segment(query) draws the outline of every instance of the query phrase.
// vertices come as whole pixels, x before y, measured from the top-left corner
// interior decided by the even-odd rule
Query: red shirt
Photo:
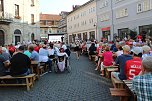
[[[140,40],[143,38],[141,37],[143,36],[139,35],[138,34],[137,39],[141,39]]]
[[[34,50],[38,52],[39,54],[39,50],[40,48],[41,47],[38,46],[34,47]]]
[[[102,50],[102,46],[97,47],[97,50],[96,50],[98,54],[98,56],[101,52],[100,51]]]
[[[9,46],[9,52],[10,52],[14,53],[16,49],[14,46]]]
[[[103,65],[107,66],[111,66],[113,61],[112,51],[111,53],[111,51],[107,51],[102,54],[103,58]]]
[[[125,65],[125,72],[127,79],[127,80],[131,80],[135,77],[133,76],[137,76],[141,71],[142,62],[141,58],[136,57],[136,58],[131,59],[133,60],[128,60]]]

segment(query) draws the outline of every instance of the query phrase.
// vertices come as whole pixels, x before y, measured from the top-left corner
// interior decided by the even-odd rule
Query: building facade
[[[40,31],[39,20],[39,0],[0,0],[0,45],[4,45],[13,44],[17,44],[17,42],[23,42],[32,41],[37,39],[38,40],[40,39],[39,35]]]
[[[112,20],[113,16],[112,10],[112,6],[111,3],[112,5],[112,0],[98,0],[96,1],[97,3],[97,22],[99,35],[97,36],[101,39],[102,38],[107,38],[105,39],[109,40],[113,39],[113,18]]]
[[[100,37],[104,37],[108,39],[109,41],[112,40],[117,36],[121,39],[128,38],[136,38],[134,37],[138,34],[142,34],[145,38],[147,36],[151,36],[152,38],[152,0],[113,0],[97,0],[97,14],[98,26],[98,30],[100,34]]]
[[[97,35],[97,24],[96,7],[96,2],[95,0],[91,0],[86,3],[78,7],[77,7],[72,11],[71,11],[67,17],[67,25],[68,41],[69,43],[74,42],[77,40],[93,40],[98,38]]]
[[[60,14],[61,18],[59,22],[59,27],[58,25],[59,30],[59,34],[60,33],[64,34],[63,41],[67,43],[68,43],[68,39],[67,30],[67,14],[68,16],[69,12],[62,11]]]
[[[58,30],[59,20],[62,18],[58,15],[52,14],[40,14],[40,25],[41,35],[40,33],[41,40],[47,40],[49,37],[49,35],[55,35],[59,34],[59,28]]]
[[[132,1],[124,0],[115,0],[112,5],[113,5],[113,13],[115,14],[113,20],[114,18],[114,22],[115,28],[114,26],[114,31],[122,40],[124,37],[128,37],[128,36],[133,38],[135,35],[133,34],[142,34],[143,36],[146,35],[145,37],[147,36],[151,36],[152,38],[152,0],[130,0]]]

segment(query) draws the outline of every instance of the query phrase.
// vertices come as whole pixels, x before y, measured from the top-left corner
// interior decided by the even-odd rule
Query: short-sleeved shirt
[[[131,60],[126,61],[125,70],[127,79],[130,80],[131,80],[141,72],[142,61],[141,58],[137,58],[139,57],[135,58],[134,58]]]
[[[30,67],[31,62],[29,57],[26,55],[22,53],[18,53],[14,55],[13,56],[10,61],[11,63],[10,74],[14,76],[15,75],[19,75],[23,74],[27,72],[29,67]]]
[[[123,55],[118,56],[116,59],[115,63],[118,64],[119,64],[120,74],[118,75],[120,79],[121,80],[125,80],[126,79],[125,70],[125,64],[127,60],[131,60],[132,58],[132,56],[131,55],[127,55],[121,54]]]
[[[152,101],[152,73],[148,73],[141,76],[138,76],[134,77],[132,86],[132,90],[136,93],[137,97],[137,101]]]
[[[103,58],[103,65],[108,66],[112,65],[113,59],[112,52],[111,51],[107,51],[102,54]]]
[[[4,64],[5,61],[7,61],[5,58],[5,57],[0,54],[0,76],[4,75],[4,73],[6,70]]]
[[[30,58],[31,57],[31,53],[27,50],[23,53],[26,55]]]
[[[39,54],[35,51],[34,50],[31,54],[31,57],[30,57],[32,61],[39,61]]]

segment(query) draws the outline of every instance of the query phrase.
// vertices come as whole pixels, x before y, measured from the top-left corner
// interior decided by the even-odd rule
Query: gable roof
[[[61,18],[61,16],[53,14],[40,14],[40,20],[52,20],[59,21]]]

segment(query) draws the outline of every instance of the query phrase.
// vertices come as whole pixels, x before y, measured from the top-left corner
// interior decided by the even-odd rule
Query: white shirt
[[[54,55],[55,51],[54,49],[48,49],[49,55]]]
[[[60,53],[60,52],[56,54],[59,56],[64,56],[68,57],[67,53],[63,52],[65,53]]]
[[[65,51],[67,49],[66,45],[62,45],[62,47],[64,50]]]
[[[123,51],[117,51],[116,53],[117,57],[123,54]]]

